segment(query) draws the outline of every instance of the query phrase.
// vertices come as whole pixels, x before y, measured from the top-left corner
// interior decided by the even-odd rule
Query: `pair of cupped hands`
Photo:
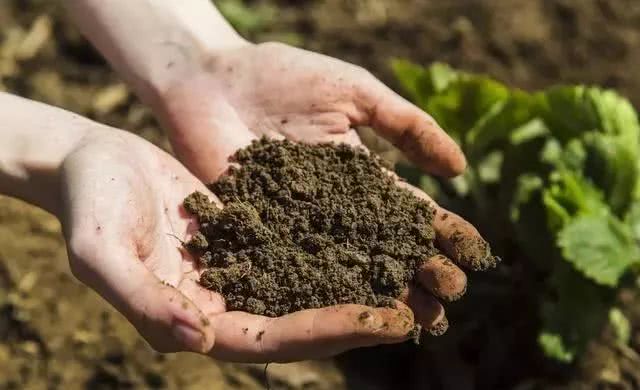
[[[227,311],[222,296],[198,285],[199,271],[176,238],[186,241],[196,222],[182,208],[183,199],[197,189],[217,201],[203,183],[213,182],[228,168],[228,156],[261,136],[311,143],[332,142],[363,146],[354,128],[368,125],[399,148],[426,172],[447,177],[462,173],[466,162],[459,148],[428,115],[393,92],[364,69],[332,58],[280,44],[268,43],[238,47],[213,54],[198,71],[182,77],[166,89],[154,109],[162,123],[170,129],[169,137],[179,162],[170,155],[130,133],[104,129],[98,124],[64,160],[61,173],[66,214],[62,221],[69,248],[71,270],[77,278],[98,292],[128,319],[153,348],[161,352],[192,351],[225,360],[252,362],[286,361],[325,357],[358,347],[406,341],[415,322],[427,329],[442,328],[447,322],[441,302],[455,300],[466,291],[465,268],[472,268],[468,259],[478,255],[458,246],[461,232],[472,240],[480,238],[477,231],[465,220],[436,206],[435,226],[438,245],[445,255],[426,260],[410,287],[393,308],[375,308],[356,305],[345,305],[301,311],[277,318]],[[422,192],[398,180],[418,196],[433,202]]]

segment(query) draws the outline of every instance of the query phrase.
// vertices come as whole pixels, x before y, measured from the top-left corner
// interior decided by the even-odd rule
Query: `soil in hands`
[[[341,144],[309,145],[262,139],[235,154],[233,160],[235,164],[225,176],[209,187],[226,206],[220,210],[206,195],[196,192],[185,199],[184,205],[187,211],[197,216],[201,229],[186,245],[199,258],[199,265],[205,269],[200,281],[204,286],[223,294],[228,310],[239,310],[273,317],[305,309],[349,303],[377,306],[389,305],[413,279],[416,268],[436,253],[432,223],[434,211],[429,204],[396,185],[382,160],[360,149]]]

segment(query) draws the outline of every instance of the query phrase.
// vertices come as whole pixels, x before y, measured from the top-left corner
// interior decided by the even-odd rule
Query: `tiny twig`
[[[241,280],[248,275],[251,270],[252,266],[252,263],[248,262],[246,263],[248,264],[246,268],[247,268],[244,273],[240,276],[238,280]]]
[[[184,246],[187,243],[181,239],[174,234],[170,233],[166,233],[167,235],[176,239]]]
[[[264,378],[265,386],[267,390],[271,390],[271,387],[267,371],[270,363],[266,363],[264,369],[263,374]]]

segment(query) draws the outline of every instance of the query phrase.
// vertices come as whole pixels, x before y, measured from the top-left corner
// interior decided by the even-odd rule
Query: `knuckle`
[[[373,333],[383,325],[379,314],[372,310],[367,309],[359,313],[356,318],[356,322],[353,328],[353,336],[367,336]]]

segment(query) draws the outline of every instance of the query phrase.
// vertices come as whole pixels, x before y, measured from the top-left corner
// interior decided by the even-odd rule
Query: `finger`
[[[482,237],[475,227],[458,215],[454,213],[442,208],[426,194],[419,189],[405,182],[398,181],[397,185],[412,192],[418,197],[428,202],[434,207],[435,211],[433,223],[436,234],[436,238],[439,246],[455,263],[466,269],[477,271],[481,271],[495,267],[500,260],[499,258],[492,255],[490,246]]]
[[[401,342],[408,339],[408,335],[414,326],[413,314],[409,308],[399,301],[396,308],[375,308],[359,305],[344,305],[300,311],[276,318],[270,318],[242,312],[227,312],[212,319],[216,333],[216,342],[211,355],[218,359],[242,362],[285,362],[304,359],[329,357],[350,349],[368,346]]]
[[[394,92],[372,76],[364,77],[360,88],[363,105],[366,109],[367,114],[363,118],[365,123],[357,123],[361,125],[370,125],[382,136],[391,142],[406,154],[413,161],[423,169],[431,173],[447,177],[455,176],[463,172],[466,166],[466,160],[460,148],[440,127],[432,117]]]
[[[418,288],[409,288],[401,295],[400,300],[407,303],[414,313],[415,322],[419,324],[428,332],[433,335],[441,335],[445,333],[448,328],[448,321],[446,317],[444,308],[440,302],[434,297]]]
[[[475,227],[458,215],[437,206],[434,224],[438,243],[441,249],[455,260],[457,264],[474,271],[481,271],[493,268],[497,265],[499,259],[491,254],[491,250],[489,245],[481,236]]]
[[[159,352],[191,351],[204,353],[210,350],[214,343],[214,334],[207,318],[195,304],[174,287],[156,278],[136,256],[119,249],[107,249],[95,250],[85,243],[70,245],[72,270],[79,279],[86,283],[123,314],[152,347]],[[92,263],[86,260],[94,257],[97,266],[88,266]]]
[[[427,260],[419,269],[416,274],[416,279],[423,288],[430,292],[436,297],[446,302],[450,302],[458,300],[465,294],[467,285],[467,278],[464,272],[459,268],[449,259],[443,255],[436,255]]]

